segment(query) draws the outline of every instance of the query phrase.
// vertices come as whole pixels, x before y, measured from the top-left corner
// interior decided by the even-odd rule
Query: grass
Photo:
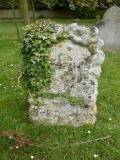
[[[13,22],[11,21],[0,21],[0,133],[3,131],[13,130],[13,131],[17,130],[33,141],[37,145],[41,146],[41,148],[34,146],[25,146],[15,151],[8,150],[12,143],[10,139],[2,136],[1,134],[0,139],[0,160],[30,160],[31,155],[33,155],[35,160],[91,160],[95,159],[102,160],[120,160],[120,54],[113,54],[109,52],[106,52],[106,58],[104,63],[102,66],[102,73],[99,79],[99,94],[97,102],[98,109],[97,120],[95,125],[88,125],[77,128],[64,126],[59,127],[57,126],[52,127],[38,126],[34,125],[28,121],[28,106],[26,102],[26,97],[23,92],[19,89],[17,85],[17,81],[20,69],[21,62],[21,58],[19,54],[20,46],[16,38],[16,34]],[[93,143],[83,144],[78,144],[82,141],[85,141],[94,140],[94,139],[107,136],[107,135],[111,135],[110,139],[101,141],[97,141]],[[94,158],[94,154],[98,154],[98,158]],[[83,24],[88,23],[89,25],[89,21],[83,21]],[[22,25],[22,21],[20,27],[20,29]],[[90,133],[87,132],[90,131]]]

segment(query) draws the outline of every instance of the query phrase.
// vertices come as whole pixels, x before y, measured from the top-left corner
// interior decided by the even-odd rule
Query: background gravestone
[[[30,103],[29,114],[30,120],[35,123],[47,125],[69,125],[78,126],[89,123],[93,124],[95,122],[96,118],[97,109],[96,104],[96,100],[98,92],[97,88],[98,86],[97,78],[100,76],[101,68],[101,64],[105,57],[104,53],[101,49],[104,43],[97,35],[99,30],[95,27],[89,28],[74,23],[67,26],[54,24],[55,25],[50,26],[51,33],[52,39],[56,39],[58,34],[65,33],[69,38],[57,44],[53,45],[53,47],[49,48],[49,53],[52,69],[52,74],[50,83],[45,92],[46,92],[44,96],[37,96],[37,104],[35,98],[34,100],[35,94],[33,87],[30,94],[29,103]],[[33,67],[28,69],[25,75],[32,69],[30,77],[27,81],[31,82],[36,78],[31,76],[35,67],[35,64],[39,63],[38,58],[40,56],[38,53],[39,47],[36,53],[34,46],[39,43],[41,36],[42,33],[38,30],[37,34],[38,38],[36,42],[34,35],[37,33],[31,28],[32,33],[30,35],[30,31],[28,31],[25,37],[24,42],[24,51],[28,53],[24,56],[26,60],[30,65],[32,61]],[[44,35],[42,37],[43,40],[47,39]],[[32,59],[30,57],[30,52],[32,52]],[[33,46],[28,43],[29,39]],[[31,61],[30,64],[28,61],[29,57]],[[34,61],[33,56],[37,55],[36,56]],[[46,24],[45,26],[49,28]],[[43,59],[45,58],[43,55]]]
[[[106,11],[104,15],[103,20],[98,23],[97,26],[99,29],[99,37],[103,39],[105,44],[104,47],[104,48],[108,49],[112,51],[120,51],[120,8],[116,6],[114,6],[112,7]]]

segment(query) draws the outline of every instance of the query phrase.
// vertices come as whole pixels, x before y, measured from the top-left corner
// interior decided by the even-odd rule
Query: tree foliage
[[[47,8],[45,7],[52,9],[50,8],[55,8],[56,6],[59,7],[65,7],[67,4],[67,0],[35,0],[36,6],[38,6],[39,9],[39,7],[44,8],[44,7]]]
[[[11,3],[12,0],[0,0],[0,9],[11,9],[12,8],[10,3]],[[16,0],[15,3],[15,8],[18,8],[19,4],[18,2],[20,2]]]
[[[106,7],[108,3],[112,3],[114,1],[112,0],[68,0],[69,4],[72,4],[77,7],[84,8],[86,7],[87,8],[95,9],[100,7],[105,8]]]
[[[63,7],[67,7],[71,4],[75,4],[73,5],[78,6],[81,8],[88,7],[92,9],[92,8],[101,7],[106,7],[108,3],[111,3],[113,1],[115,4],[120,5],[120,0],[34,0],[34,1],[36,8],[48,8],[52,9],[50,8]],[[7,3],[11,0],[0,0],[0,7],[4,9],[5,8],[7,9],[8,7],[8,9],[12,7]],[[18,3],[16,5],[17,8],[19,8],[19,0],[18,1]]]
[[[113,0],[116,5],[120,7],[120,0]]]
[[[80,18],[89,19],[96,18],[97,14],[97,9],[101,9],[101,8],[103,9],[104,7],[104,9],[108,7],[111,2],[112,4],[112,0],[68,0],[69,6],[69,8],[72,10],[76,10],[74,11],[78,12],[78,14]]]

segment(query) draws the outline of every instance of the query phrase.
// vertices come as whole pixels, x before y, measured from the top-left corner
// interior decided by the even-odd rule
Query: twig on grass
[[[85,141],[78,143],[74,143],[73,145],[85,144],[97,142],[95,141],[101,141],[106,140],[112,137],[109,135],[108,136],[104,137],[97,138],[92,140]]]
[[[34,143],[29,139],[27,138],[22,134],[17,131],[5,131],[1,134],[3,134],[3,136],[7,136],[8,137],[12,140],[13,140],[15,145],[14,144],[11,148],[10,146],[11,151],[13,149],[17,149],[24,146],[25,145],[38,147],[36,148],[41,148],[44,146],[38,145]]]
[[[20,85],[20,80],[22,76],[22,72],[21,72],[18,78],[18,87],[21,88],[22,88]]]
[[[30,140],[23,135],[21,134],[17,131],[5,131],[4,130],[3,135],[9,137],[12,141],[13,139],[14,145],[10,147],[10,150],[15,150],[22,147],[26,145],[31,145],[32,143]]]
[[[64,160],[65,160],[69,152],[69,149],[64,156]]]
[[[3,135],[9,137],[12,141],[13,139],[14,145],[11,147],[9,148],[12,150],[17,149],[26,145],[29,146],[33,146],[39,148],[43,148],[43,146],[42,145],[38,145],[34,143],[29,139],[27,138],[22,134],[21,134],[17,131],[5,131],[4,130]],[[84,144],[94,143],[98,141],[103,141],[108,139],[112,137],[111,135],[107,135],[107,136],[94,139],[93,140],[83,141],[77,143],[75,142],[68,145],[72,147],[79,145]],[[48,157],[51,153],[57,149],[62,148],[68,147],[67,146],[67,141],[65,144],[61,145],[56,145],[56,147],[54,143],[54,145],[51,145],[47,146],[51,149],[52,149],[44,159],[46,159],[46,157]],[[67,152],[66,154],[68,154]],[[66,155],[65,156],[66,158]]]

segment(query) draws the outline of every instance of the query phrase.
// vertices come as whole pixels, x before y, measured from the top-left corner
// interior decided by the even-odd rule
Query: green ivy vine
[[[49,85],[50,84],[53,71],[50,59],[50,53],[51,47],[68,38],[67,34],[63,32],[58,32],[53,28],[54,24],[54,23],[48,20],[42,20],[41,22],[27,26],[25,29],[26,33],[23,39],[23,46],[21,50],[21,52],[23,60],[23,79],[28,89],[29,90],[33,92],[31,93],[44,92]],[[56,38],[53,38],[54,33]]]

